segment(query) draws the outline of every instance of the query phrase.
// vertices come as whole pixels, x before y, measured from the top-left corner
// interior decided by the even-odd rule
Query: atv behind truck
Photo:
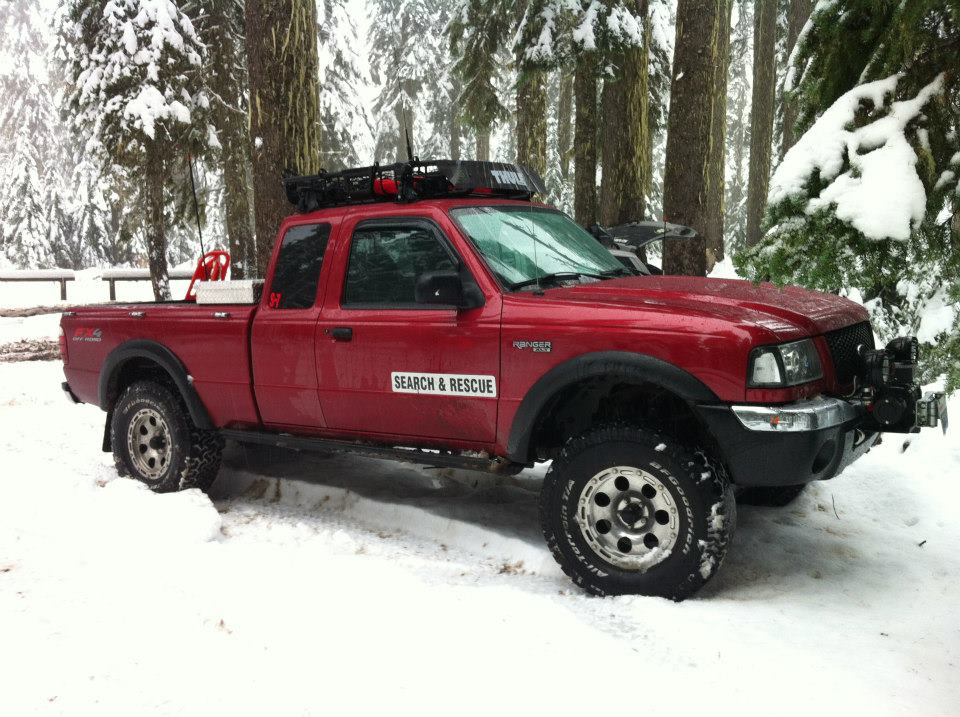
[[[118,471],[163,492],[212,485],[225,439],[307,449],[349,451],[428,464],[512,474],[539,461],[552,461],[540,497],[540,523],[548,545],[561,567],[578,585],[595,594],[637,593],[682,599],[693,594],[717,572],[736,526],[735,486],[783,498],[810,482],[833,478],[889,432],[908,433],[946,421],[943,395],[922,395],[916,383],[917,341],[905,337],[877,350],[865,309],[837,296],[749,282],[646,274],[625,267],[597,239],[559,211],[531,200],[544,189],[538,177],[521,166],[480,162],[414,162],[285,180],[289,197],[298,210],[281,224],[262,294],[238,303],[207,303],[203,294],[241,296],[243,292],[198,292],[201,301],[79,307],[63,313],[61,342],[68,397],[106,410],[103,450],[113,452]]]

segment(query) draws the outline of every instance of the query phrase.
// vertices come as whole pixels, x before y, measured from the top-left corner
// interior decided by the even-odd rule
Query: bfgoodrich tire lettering
[[[692,595],[711,579],[721,564],[736,525],[736,507],[733,492],[722,464],[709,458],[705,451],[687,447],[670,438],[640,427],[620,424],[595,429],[569,441],[553,464],[544,481],[540,499],[541,526],[548,545],[564,572],[583,588],[596,595],[643,594],[681,600]],[[629,466],[654,478],[652,482],[669,492],[669,505],[675,508],[679,527],[668,555],[654,553],[649,567],[630,570],[622,569],[604,559],[591,545],[577,518],[577,509],[584,487],[605,471],[617,466]]]
[[[115,464],[120,475],[132,477],[144,483],[156,492],[169,492],[191,488],[206,490],[211,486],[219,470],[223,445],[222,438],[215,432],[198,429],[193,423],[182,399],[166,386],[152,381],[140,381],[127,387],[114,406],[110,425]]]

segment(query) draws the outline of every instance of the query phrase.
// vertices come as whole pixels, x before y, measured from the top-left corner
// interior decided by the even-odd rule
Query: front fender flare
[[[169,375],[185,402],[194,424],[200,429],[211,429],[215,428],[207,411],[193,385],[185,367],[178,357],[166,347],[156,342],[147,340],[130,340],[119,345],[108,354],[101,368],[98,389],[100,407],[107,411],[111,410],[113,401],[118,397],[117,381],[123,366],[130,360],[140,358],[149,360],[156,364]]]
[[[672,364],[648,355],[630,352],[609,351],[585,354],[559,364],[542,376],[530,389],[522,401],[514,417],[507,443],[507,458],[518,463],[530,463],[530,441],[542,410],[553,396],[565,388],[586,379],[604,377],[620,377],[627,380],[656,385],[692,403],[715,403],[720,400],[705,384],[688,372]]]

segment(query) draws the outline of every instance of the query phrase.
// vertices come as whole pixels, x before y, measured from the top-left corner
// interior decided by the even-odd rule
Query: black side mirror
[[[426,272],[418,277],[415,287],[415,302],[423,304],[432,304],[459,307],[464,305],[464,287],[459,273],[455,271],[439,271],[435,272]]]

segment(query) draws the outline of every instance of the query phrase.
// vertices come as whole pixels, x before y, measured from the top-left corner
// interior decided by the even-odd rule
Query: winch
[[[891,341],[882,349],[871,349],[863,345],[858,347],[859,362],[858,379],[860,386],[853,400],[866,408],[868,421],[874,423],[877,431],[911,433],[923,427],[934,427],[941,423],[946,429],[946,416],[944,394],[939,392],[922,393],[916,381],[916,371],[919,354],[919,341],[914,337],[900,337]]]

